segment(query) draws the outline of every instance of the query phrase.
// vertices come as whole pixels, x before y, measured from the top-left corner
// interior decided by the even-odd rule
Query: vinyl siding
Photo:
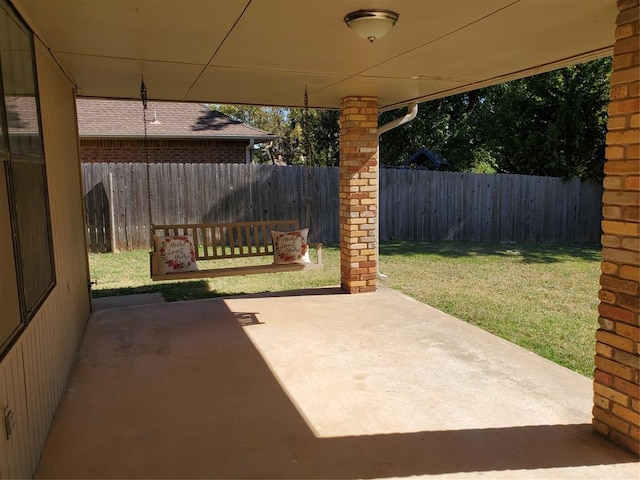
[[[63,393],[65,384],[90,312],[86,247],[74,91],[43,44],[36,39],[36,57],[49,195],[56,274],[56,286],[29,325],[0,363],[0,403],[7,405],[15,414],[16,427],[10,440],[0,433],[0,478],[31,478],[38,463],[54,413]]]

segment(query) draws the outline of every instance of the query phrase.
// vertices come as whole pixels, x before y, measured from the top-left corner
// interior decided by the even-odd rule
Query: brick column
[[[639,220],[640,176],[640,109],[639,88],[640,82],[639,41],[639,0],[619,0],[611,83],[603,201],[601,283],[599,313],[600,327],[596,335],[593,423],[594,429],[625,449],[640,453],[640,326],[639,321],[640,257]]]
[[[377,149],[377,137],[378,115],[377,98],[352,96],[344,98],[341,102],[340,129],[340,160],[339,175],[341,275],[341,287],[350,293],[355,293],[375,291],[376,287],[377,253],[376,247],[377,193],[377,172],[378,168]]]

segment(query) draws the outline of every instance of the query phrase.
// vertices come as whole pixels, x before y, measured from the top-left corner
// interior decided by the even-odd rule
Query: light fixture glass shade
[[[397,13],[387,10],[358,10],[345,16],[344,21],[357,35],[372,42],[377,39],[381,38],[388,33],[398,20],[399,16]]]

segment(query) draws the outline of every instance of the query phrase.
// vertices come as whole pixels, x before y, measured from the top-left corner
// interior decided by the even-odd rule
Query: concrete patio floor
[[[376,293],[347,295],[334,288],[196,301],[107,308],[94,312],[53,424],[36,477],[45,478],[381,478],[398,477],[483,478],[549,478],[638,479],[638,459],[597,436],[591,429],[592,381],[390,289],[382,287]]]

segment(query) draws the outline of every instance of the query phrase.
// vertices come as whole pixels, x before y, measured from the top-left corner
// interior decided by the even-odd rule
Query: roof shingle
[[[217,111],[210,109],[207,105],[198,103],[148,101],[146,116],[148,137],[156,137],[185,138],[189,137],[227,139],[253,139],[257,142],[275,139],[275,135],[235,120]],[[77,103],[79,135],[86,138],[107,137],[144,137],[143,109],[141,101],[134,101],[78,98]]]

